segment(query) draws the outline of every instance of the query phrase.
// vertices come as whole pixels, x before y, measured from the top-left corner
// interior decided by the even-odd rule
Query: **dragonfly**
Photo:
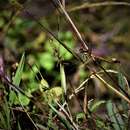
[[[121,62],[116,59],[108,60],[107,60],[102,57],[94,55],[92,52],[92,49],[91,44],[86,43],[79,32],[77,28],[74,24],[73,22],[66,11],[65,10],[65,9],[59,0],[57,1],[60,3],[55,2],[54,0],[53,2],[53,6],[57,6],[58,3],[60,5],[58,6],[62,8],[61,9],[64,13],[67,19],[74,30],[75,32],[75,34],[80,41],[81,43],[81,45],[79,49],[80,54],[76,53],[75,51],[70,48],[64,43],[54,34],[47,28],[41,23],[40,22],[34,14],[31,14],[29,10],[28,10],[21,4],[13,1],[12,5],[17,9],[17,12],[15,13],[13,11],[11,17],[11,21],[13,21],[13,18],[18,14],[16,13],[18,12],[22,10],[25,13],[35,21],[41,28],[41,30],[45,31],[52,37],[59,42],[60,46],[61,45],[73,55],[75,59],[76,59],[80,62],[86,65],[91,62],[92,63],[99,67],[101,69],[113,80],[112,78],[105,70],[100,64],[99,62],[102,61],[110,63],[119,63]],[[122,90],[125,94],[125,96],[126,94],[128,98],[129,97],[127,93],[126,92]],[[7,28],[5,30],[8,30],[10,23],[7,26]],[[118,85],[121,90],[121,87],[117,84],[115,85]],[[80,55],[81,53],[82,57]],[[6,32],[8,31],[4,31]],[[62,14],[63,16],[63,13]]]

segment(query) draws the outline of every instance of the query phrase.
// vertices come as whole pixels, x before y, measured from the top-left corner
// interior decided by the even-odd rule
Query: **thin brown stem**
[[[118,5],[125,6],[130,6],[130,3],[128,2],[119,2],[111,1],[107,1],[105,2],[91,3],[89,3],[87,2],[81,5],[70,8],[67,9],[68,12],[70,12],[82,10],[87,8],[91,8],[105,6],[120,6]]]

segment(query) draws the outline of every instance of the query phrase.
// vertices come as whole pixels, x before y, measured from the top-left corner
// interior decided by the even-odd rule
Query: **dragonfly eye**
[[[65,72],[67,75],[73,75],[76,71],[78,66],[79,65],[74,62],[68,61],[64,61],[63,64],[64,64]]]

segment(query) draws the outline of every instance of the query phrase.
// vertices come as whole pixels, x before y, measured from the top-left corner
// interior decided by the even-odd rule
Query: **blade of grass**
[[[20,124],[18,120],[17,128],[18,126],[18,130],[22,130]]]
[[[59,118],[66,128],[68,130],[72,130],[71,126],[69,122],[70,121],[66,121],[68,120],[64,117],[66,116],[64,116],[54,107],[50,104],[49,103],[49,107],[57,114]]]
[[[125,126],[122,119],[120,114],[117,112],[116,107],[111,101],[108,101],[107,106],[106,104],[107,108],[108,114],[112,123],[112,127],[113,126],[115,130],[124,130],[124,126]]]
[[[7,128],[6,122],[3,114],[2,115],[2,110],[0,113],[0,128]]]
[[[25,55],[23,52],[23,54],[20,61],[17,69],[15,75],[12,80],[13,80],[12,84],[16,85],[14,86],[19,86],[21,81],[23,71],[25,59]],[[16,102],[17,98],[17,97],[16,93],[12,90],[11,90],[9,95],[10,105],[11,105]],[[12,87],[12,86],[11,85],[11,87]],[[18,92],[18,94],[19,94],[19,93]]]
[[[63,88],[65,96],[67,93],[66,80],[65,72],[64,67],[64,66],[61,62],[60,66],[60,70],[61,80],[61,85]]]
[[[5,103],[3,107],[5,114],[7,120],[6,121],[7,126],[6,126],[9,130],[11,127],[11,122],[10,124],[11,119],[10,121],[11,118],[10,115],[10,111],[8,103],[6,99],[7,98],[4,99]]]
[[[127,80],[125,76],[120,72],[117,73],[118,79],[118,83],[122,88],[123,89],[129,92],[127,93],[130,94],[130,88]]]
[[[20,84],[21,78],[22,80],[22,75],[25,62],[25,53],[23,53],[22,57],[19,64],[18,68],[15,75],[13,79],[13,84],[19,86]],[[20,98],[20,94],[22,93],[19,93],[18,98],[19,96],[19,101],[23,109],[32,123],[35,127],[37,129],[38,129],[36,125],[28,113],[28,111],[27,113],[23,105],[21,104],[23,104]],[[27,98],[26,96],[25,98]],[[24,96],[24,95],[23,94],[23,96]]]
[[[94,102],[94,103],[89,110],[93,113],[93,112],[97,111],[97,110],[101,105],[107,103],[103,100],[98,101]]]
[[[20,83],[22,76],[24,66],[25,60],[25,54],[24,52],[22,56],[19,64],[16,72],[14,77],[13,78],[13,84],[17,86],[21,85],[20,84]]]
[[[117,73],[118,79],[118,83],[122,88],[124,90],[128,92],[129,95],[130,90],[128,85],[127,84],[127,79],[126,79],[124,75],[123,77],[123,74],[119,72]],[[128,110],[129,108],[127,102],[124,102],[122,99],[121,103],[122,101],[122,106],[124,110]],[[127,114],[128,116],[128,113],[124,113]]]
[[[3,97],[4,101],[2,105],[1,106],[0,119],[0,125],[1,127],[0,128],[9,129],[11,128],[11,121],[10,123],[11,120],[10,115],[10,111],[8,103],[5,97],[4,98]]]

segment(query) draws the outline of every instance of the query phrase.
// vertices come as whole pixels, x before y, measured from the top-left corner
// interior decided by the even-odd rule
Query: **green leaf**
[[[78,113],[76,116],[76,120],[78,123],[81,119],[81,121],[85,119],[85,114],[81,112],[82,113]]]
[[[64,67],[61,63],[60,66],[60,70],[61,80],[61,84],[63,88],[65,95],[67,91],[66,84],[66,78],[65,74]]]
[[[54,101],[60,101],[62,99],[63,93],[63,89],[61,87],[57,86],[55,87],[54,87],[48,90],[42,92],[43,96],[42,94],[43,98],[43,100],[48,103],[52,103]]]
[[[49,87],[49,86],[48,82],[44,79],[42,77],[42,79],[39,86],[40,90],[43,91],[44,89],[48,89]]]
[[[47,70],[49,71],[53,69],[54,65],[54,59],[52,55],[50,53],[46,52],[45,53],[41,53],[38,55],[38,59],[41,66]]]
[[[128,87],[126,81],[127,81],[125,77],[122,73],[118,72],[117,74],[118,78],[118,83],[122,89],[126,91],[128,94],[130,89],[129,88],[129,85]],[[128,105],[126,101],[122,100],[121,103],[122,101],[122,105],[124,109],[125,110],[129,109]],[[128,113],[127,112],[127,114],[128,114]]]
[[[28,91],[31,93],[39,89],[38,84],[35,80],[32,79],[27,85],[27,90],[28,88],[27,92]]]
[[[28,98],[24,95],[20,93],[18,94],[19,100],[21,105],[26,106],[29,104],[30,100],[29,98]]]
[[[60,54],[65,60],[69,60],[73,57],[72,56],[64,47],[60,47]]]
[[[123,74],[119,72],[118,75],[118,81],[119,85],[123,88],[122,89],[126,90],[125,89],[126,84]]]
[[[13,78],[13,84],[17,86],[19,86],[19,85],[21,81],[23,71],[25,59],[25,55],[24,52],[22,56],[19,64],[16,72],[14,77]],[[18,98],[16,94],[13,90],[11,90],[9,96],[10,105],[12,106],[12,104],[16,104],[15,105],[19,103]]]
[[[45,43],[45,47],[46,51],[49,51],[52,55],[54,52],[54,48],[55,48],[59,51],[59,55],[65,59],[65,60],[69,60],[73,57],[71,53],[66,50],[63,46],[58,43],[59,42],[54,39],[50,40],[52,41],[48,41]],[[59,39],[66,44],[68,44],[66,45],[70,48],[73,48],[74,47],[74,43],[72,35],[73,34],[69,31],[65,32],[64,33],[62,32],[59,33]]]
[[[49,90],[49,93],[53,95],[54,97],[52,98],[56,98],[62,95],[63,93],[63,89],[60,87],[53,87],[53,88]]]
[[[65,34],[65,39],[68,40],[73,40],[72,32],[71,31],[67,31]]]
[[[110,130],[109,126],[106,126],[105,122],[104,124],[104,121],[96,119],[96,123],[97,127],[101,129],[102,130]]]
[[[91,112],[96,112],[99,107],[106,102],[104,101],[98,101],[94,102],[92,106],[89,108]]]
[[[31,99],[29,99],[24,95],[19,92],[18,94],[18,98],[15,92],[11,91],[9,96],[11,96],[9,98],[11,106],[14,102],[14,104],[19,104],[19,103],[24,106],[24,105],[28,105],[28,104],[30,100]],[[15,75],[13,78],[13,84],[17,86],[19,86],[22,78],[23,71],[25,60],[25,55],[24,52],[22,56],[19,64]]]
[[[13,104],[17,105],[19,103],[18,98],[15,92],[11,90],[9,94],[9,102],[11,107],[12,105]]]
[[[114,130],[124,130],[125,125],[122,119],[120,114],[118,112],[115,105],[110,101],[108,101],[107,106],[106,104],[107,108],[108,114],[112,123],[112,125],[114,128]]]
[[[25,58],[25,54],[23,53],[22,57],[19,64],[16,72],[14,77],[13,78],[13,84],[17,86],[21,85],[20,84],[20,83],[22,76],[24,66]]]

